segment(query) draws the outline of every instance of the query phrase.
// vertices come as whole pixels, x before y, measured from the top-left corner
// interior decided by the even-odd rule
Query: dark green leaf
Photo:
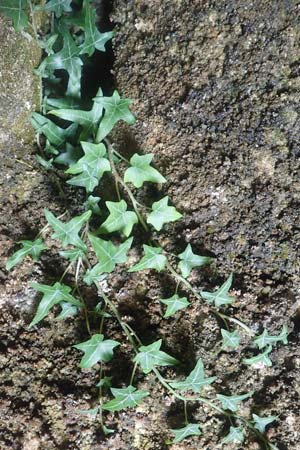
[[[87,248],[84,243],[78,235],[79,232],[82,227],[89,219],[91,215],[91,211],[87,211],[81,215],[75,217],[68,222],[63,222],[56,218],[50,211],[46,209],[45,211],[45,215],[48,222],[54,230],[55,232],[52,236],[53,239],[57,239],[61,241],[62,246],[66,246],[70,244],[78,247],[84,250]]]
[[[31,123],[35,130],[40,134],[44,134],[47,138],[51,144],[59,146],[65,143],[65,141],[73,137],[77,129],[77,125],[73,124],[65,129],[61,128],[48,119],[42,115],[37,113],[32,113]]]
[[[225,305],[231,304],[234,300],[234,297],[228,295],[228,292],[231,286],[232,282],[233,275],[231,274],[225,282],[219,289],[212,293],[208,292],[200,292],[201,296],[210,303],[215,303],[215,306],[218,307]]]
[[[41,6],[37,6],[36,9],[39,10],[43,10],[49,12],[54,12],[56,16],[56,17],[60,18],[64,11],[65,12],[70,12],[72,11],[71,4],[72,0],[48,0],[46,4]]]
[[[193,253],[192,249],[190,244],[188,244],[185,250],[185,251],[178,255],[178,256],[181,260],[178,266],[181,271],[184,278],[186,278],[190,275],[191,271],[194,267],[197,267],[202,266],[211,262],[213,258],[205,256],[200,256]]]
[[[186,297],[180,297],[176,294],[171,297],[167,299],[163,299],[159,300],[164,304],[167,305],[167,309],[164,315],[165,318],[169,317],[173,315],[178,311],[182,309],[187,307],[190,304]]]
[[[0,13],[2,13],[6,16],[12,20],[14,27],[16,31],[20,31],[24,28],[28,26],[29,22],[27,12],[26,13],[27,7],[27,0],[1,0],[0,9]]]
[[[156,183],[165,183],[166,179],[154,168],[150,166],[152,160],[154,155],[150,154],[142,155],[134,154],[130,160],[131,167],[126,170],[124,176],[124,180],[126,183],[131,182],[135,187],[140,188],[145,181]]]
[[[6,270],[10,270],[11,269],[16,265],[22,262],[24,258],[28,255],[30,255],[35,261],[39,261],[38,260],[42,251],[47,249],[47,247],[43,242],[41,239],[36,239],[35,241],[25,240],[23,240],[19,242],[23,247],[12,255],[10,259],[7,261],[6,266]]]
[[[174,441],[173,439],[172,443],[178,443],[185,439],[186,437],[191,436],[198,435],[198,436],[202,434],[200,430],[200,425],[196,424],[193,424],[189,423],[184,427],[180,429],[172,429],[170,430],[174,436]]]
[[[142,369],[145,374],[149,373],[156,366],[164,366],[175,365],[179,362],[174,358],[166,353],[160,350],[161,345],[163,340],[159,340],[147,346],[142,346],[138,349],[139,353],[135,357],[133,361],[139,363]]]
[[[168,206],[168,202],[169,200],[168,195],[162,199],[152,204],[152,211],[149,215],[147,219],[147,223],[149,223],[158,231],[160,231],[165,223],[173,222],[181,218],[183,216],[172,206]]]
[[[113,411],[119,411],[126,408],[131,408],[137,406],[145,397],[149,395],[149,392],[138,390],[131,385],[121,389],[111,388],[112,393],[115,398],[102,406],[104,410]]]
[[[65,145],[65,151],[61,153],[56,157],[54,161],[55,163],[65,165],[70,167],[75,164],[82,155],[82,150],[79,148],[74,146],[67,142]]]
[[[195,367],[185,380],[176,382],[170,382],[170,384],[173,388],[178,389],[184,391],[192,390],[194,393],[198,393],[202,390],[203,386],[213,383],[216,377],[205,378],[204,368],[203,363],[201,359],[199,359]]]
[[[131,233],[133,225],[137,223],[138,221],[137,215],[132,211],[127,211],[127,206],[126,201],[122,200],[119,202],[115,202],[107,201],[106,205],[110,212],[110,214],[104,223],[100,226],[100,232],[105,233],[110,233],[116,231],[120,231],[124,233],[124,235],[128,237]]]
[[[120,345],[119,342],[112,340],[104,340],[104,336],[101,334],[95,334],[88,340],[79,344],[72,346],[84,352],[84,355],[81,360],[80,365],[81,368],[90,368],[94,365],[100,361],[106,362],[110,361],[113,357],[113,350],[116,346]]]

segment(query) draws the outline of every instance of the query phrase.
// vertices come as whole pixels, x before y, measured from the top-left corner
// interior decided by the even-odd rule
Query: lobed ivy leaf
[[[229,410],[233,412],[235,412],[238,410],[238,406],[240,402],[251,397],[253,395],[253,391],[248,393],[240,395],[227,396],[220,394],[216,394],[217,399],[221,402],[223,410]]]
[[[189,276],[193,268],[205,265],[211,262],[213,258],[205,256],[200,256],[193,253],[192,248],[190,244],[188,244],[185,250],[185,251],[178,255],[178,256],[181,260],[178,266],[181,271],[183,277],[186,278]]]
[[[223,339],[222,346],[225,347],[237,348],[239,346],[241,337],[235,329],[233,332],[230,332],[224,329],[221,329],[222,339]]]
[[[127,261],[127,253],[131,246],[133,239],[132,237],[128,239],[123,243],[116,247],[111,241],[106,241],[102,239],[96,237],[89,233],[89,239],[96,254],[99,261],[98,265],[98,274],[105,273],[109,273],[113,271],[117,263],[123,263]]]
[[[56,16],[56,17],[60,18],[62,16],[63,12],[71,12],[72,10],[71,4],[72,0],[48,0],[45,4],[40,6],[36,6],[35,10],[42,10],[48,12],[54,12]]]
[[[65,147],[65,151],[60,153],[55,159],[54,161],[55,163],[65,165],[70,167],[75,164],[82,155],[82,151],[79,147],[75,147],[69,143],[67,142],[66,141]]]
[[[165,318],[169,317],[173,315],[178,311],[186,307],[190,304],[186,297],[180,297],[176,294],[171,297],[167,299],[163,299],[159,300],[164,304],[168,306],[164,315]]]
[[[156,183],[165,183],[167,180],[154,168],[150,166],[152,160],[154,155],[150,154],[142,155],[134,154],[130,160],[131,167],[126,170],[124,176],[124,180],[126,183],[130,182],[137,188],[141,187],[145,181]]]
[[[244,436],[243,429],[239,427],[235,427],[231,426],[230,429],[229,433],[222,441],[222,443],[226,444],[231,442],[242,443],[244,440]]]
[[[44,134],[51,144],[58,146],[60,146],[65,143],[65,141],[73,137],[77,129],[77,125],[75,124],[70,125],[68,128],[64,129],[58,126],[44,116],[38,113],[33,112],[31,119],[31,123],[34,129],[40,134]]]
[[[12,20],[14,27],[16,31],[20,31],[27,27],[29,23],[27,12],[27,0],[1,0],[0,7],[0,13],[2,13],[10,19]]]
[[[219,289],[212,293],[208,292],[200,292],[201,297],[209,302],[207,303],[215,303],[215,306],[218,307],[225,305],[231,304],[234,300],[234,297],[228,295],[228,292],[230,288],[232,283],[233,275],[231,274],[225,282]]]
[[[111,411],[119,411],[126,408],[131,408],[137,406],[145,397],[149,395],[149,392],[140,390],[137,390],[134,386],[129,385],[128,387],[119,389],[115,388],[111,388],[111,392],[115,398],[107,403],[103,404],[102,407],[104,410]]]
[[[102,213],[98,204],[101,199],[101,198],[96,196],[90,195],[84,203],[84,206],[86,210],[91,210],[93,214],[99,215]]]
[[[35,241],[23,240],[19,242],[23,247],[19,250],[14,253],[9,259],[6,264],[6,270],[10,270],[16,265],[22,262],[26,256],[30,255],[34,261],[38,261],[41,251],[48,249],[41,239],[36,239]]]
[[[203,387],[204,386],[213,383],[216,377],[205,378],[204,368],[203,363],[201,359],[199,359],[196,364],[195,368],[191,372],[185,380],[176,382],[170,382],[170,384],[173,388],[178,389],[183,391],[187,391],[191,390],[195,393],[200,393]]]
[[[114,340],[104,340],[104,336],[101,334],[95,334],[88,340],[79,344],[74,345],[73,347],[84,352],[84,355],[81,360],[80,365],[81,368],[90,368],[94,365],[100,361],[106,362],[110,361],[113,357],[113,349],[117,346],[121,344]]]
[[[105,46],[106,42],[112,38],[115,32],[107,32],[103,33],[99,32],[96,26],[96,13],[95,9],[90,7],[89,0],[83,0],[83,7],[85,14],[85,18],[84,31],[85,35],[83,44],[80,47],[80,54],[88,54],[88,57],[92,55],[96,49],[100,51],[105,52]]]
[[[175,365],[179,362],[174,358],[166,353],[160,350],[161,345],[162,341],[161,339],[147,346],[142,346],[138,349],[138,353],[135,357],[133,361],[139,363],[144,373],[147,374],[156,366],[164,366]]]
[[[281,342],[286,345],[288,343],[287,339],[288,335],[288,331],[286,325],[283,325],[281,333],[277,336],[269,335],[268,330],[264,329],[263,333],[256,338],[254,340],[254,344],[255,344],[261,349],[270,345],[272,346],[274,344],[278,342]]]
[[[146,222],[152,224],[157,231],[160,231],[165,223],[173,222],[181,218],[183,216],[172,206],[168,206],[169,197],[167,196],[162,199],[152,204],[152,211],[149,215]]]
[[[154,269],[159,272],[163,270],[167,261],[166,256],[161,254],[162,248],[158,247],[154,247],[146,245],[143,245],[144,255],[138,263],[128,270],[131,272],[140,271],[146,269]]]
[[[178,443],[185,439],[187,437],[197,435],[201,435],[202,433],[200,430],[200,425],[196,424],[188,423],[186,426],[180,429],[172,429],[170,430],[174,436],[174,440],[172,441],[173,445],[174,443]]]
[[[62,320],[66,318],[71,317],[77,314],[78,310],[78,308],[70,303],[68,302],[63,302],[59,305],[61,306],[61,310],[60,314],[56,317],[56,320]]]
[[[95,144],[88,142],[80,142],[84,151],[84,156],[81,158],[66,171],[67,174],[78,174],[66,182],[72,185],[84,187],[87,192],[92,192],[98,184],[104,173],[111,170],[109,161],[106,157],[105,159],[106,149],[103,143]]]
[[[258,354],[258,355],[251,358],[246,358],[242,359],[242,362],[247,365],[251,365],[259,363],[268,366],[266,367],[270,367],[272,366],[272,362],[268,355],[272,350],[272,346],[270,346],[262,353]]]
[[[273,416],[261,417],[255,414],[252,414],[253,419],[255,428],[257,429],[262,433],[264,433],[267,426],[279,418],[277,416]]]
[[[57,239],[61,241],[62,246],[66,246],[69,244],[76,246],[84,250],[86,249],[86,245],[84,243],[78,235],[79,232],[82,227],[89,219],[91,215],[91,211],[87,211],[81,215],[75,217],[68,222],[63,222],[56,218],[49,210],[45,209],[45,215],[48,222],[54,230],[55,232],[52,236],[53,239]]]
[[[126,201],[122,200],[118,202],[107,201],[106,205],[110,213],[106,220],[101,226],[99,231],[103,233],[110,233],[116,231],[122,231],[127,238],[131,233],[133,225],[138,222],[138,218],[136,214],[132,211],[127,211],[127,206]]]
[[[110,132],[116,123],[120,120],[122,120],[129,124],[133,124],[136,120],[134,116],[129,109],[129,105],[131,104],[131,100],[127,99],[121,99],[117,91],[115,91],[111,97],[97,97],[93,100],[98,103],[105,109],[105,113],[100,123],[96,138],[96,142],[101,142]]]
[[[68,249],[63,251],[60,251],[59,254],[63,257],[71,261],[75,261],[81,258],[82,259],[85,255],[84,250],[83,252],[82,248],[75,247],[75,248]]]
[[[87,270],[85,274],[84,273],[83,281],[89,286],[93,284],[94,283],[98,283],[103,280],[108,276],[101,271],[101,266],[97,264],[92,268]]]
[[[77,307],[83,307],[82,303],[70,294],[71,288],[63,284],[57,282],[52,286],[35,283],[32,283],[32,286],[36,291],[44,293],[42,299],[39,304],[37,311],[33,319],[29,325],[30,328],[35,325],[43,319],[48,313],[51,308],[55,305],[63,302],[67,302]]]

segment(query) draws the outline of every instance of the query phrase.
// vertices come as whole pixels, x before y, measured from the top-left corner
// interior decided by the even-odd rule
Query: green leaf
[[[87,142],[81,142],[82,147],[84,151],[84,156],[80,159],[65,172],[68,174],[78,174],[66,182],[72,185],[84,187],[87,192],[92,192],[98,184],[104,173],[111,170],[109,161],[105,157],[106,153],[106,149],[103,143],[98,144],[94,144]]]
[[[174,436],[174,441],[173,439],[172,443],[178,443],[185,439],[186,437],[191,436],[198,435],[198,436],[202,434],[200,430],[200,425],[196,424],[189,423],[184,427],[180,429],[172,429],[170,430]]]
[[[119,411],[126,408],[131,408],[137,406],[145,397],[149,395],[149,392],[140,390],[138,390],[134,387],[130,385],[128,387],[120,389],[115,388],[111,388],[111,392],[115,398],[107,403],[103,404],[102,407],[104,410],[111,411]]]
[[[52,236],[53,239],[57,239],[61,241],[62,246],[66,246],[69,244],[76,246],[84,250],[86,249],[86,245],[84,243],[78,235],[79,232],[82,227],[89,219],[91,215],[91,211],[87,211],[81,215],[75,217],[68,222],[65,223],[56,218],[49,210],[45,209],[45,215],[48,222],[54,230],[55,232]]]
[[[168,202],[169,200],[168,195],[162,199],[152,204],[152,211],[149,215],[146,222],[152,224],[157,231],[160,231],[165,223],[173,222],[181,218],[183,216],[172,206],[168,206]]]
[[[229,410],[233,412],[235,412],[238,410],[238,406],[240,402],[251,397],[253,395],[253,391],[248,393],[240,395],[227,396],[220,394],[216,394],[217,399],[221,402],[223,410]]]
[[[165,318],[169,317],[173,315],[178,311],[186,307],[190,304],[186,297],[180,297],[176,294],[171,297],[167,299],[163,299],[159,300],[164,304],[167,305],[167,309],[164,315]]]
[[[101,272],[101,267],[100,263],[98,264],[97,264],[92,268],[87,270],[83,278],[83,281],[89,286],[93,284],[94,283],[98,283],[103,280],[107,277],[107,274],[103,274],[102,270]]]
[[[278,342],[283,342],[281,343],[286,344],[288,343],[287,339],[288,335],[288,331],[286,325],[283,325],[281,333],[277,336],[273,336],[268,333],[267,329],[264,329],[263,333],[261,335],[254,339],[254,344],[255,344],[261,349],[270,345],[272,346],[274,344]]]
[[[20,31],[24,28],[28,26],[29,22],[27,12],[26,13],[27,7],[27,0],[1,0],[0,9],[0,13],[2,13],[6,16],[12,20],[14,27],[16,31]]]
[[[195,393],[200,393],[203,387],[204,386],[213,383],[216,377],[205,378],[204,368],[203,363],[201,359],[199,359],[195,367],[185,380],[176,382],[170,382],[170,384],[173,388],[178,389],[183,391],[187,391],[191,390]]]
[[[138,222],[138,218],[136,214],[132,211],[127,211],[127,206],[126,201],[122,200],[119,202],[115,202],[107,201],[106,204],[107,207],[110,212],[110,214],[104,223],[100,226],[100,232],[105,233],[110,233],[116,231],[122,231],[127,238],[131,233],[133,225]]]
[[[127,253],[131,246],[133,238],[129,238],[123,243],[116,247],[111,241],[106,241],[89,234],[89,239],[96,254],[99,261],[98,265],[98,274],[105,273],[105,272],[109,273],[113,271],[117,263],[123,263],[127,261]]]
[[[88,54],[88,57],[92,55],[96,49],[100,51],[105,52],[105,46],[106,42],[112,38],[114,34],[113,32],[100,33],[96,26],[96,13],[95,9],[90,6],[89,0],[84,0],[83,4],[83,8],[85,11],[85,23],[84,30],[85,36],[83,44],[80,47],[80,54]]]
[[[130,272],[140,271],[146,269],[155,269],[160,272],[164,269],[167,259],[163,254],[161,256],[162,248],[158,247],[154,247],[146,245],[143,245],[144,255],[138,263],[128,270]]]
[[[240,342],[240,336],[236,330],[232,332],[230,332],[224,329],[221,329],[222,338],[223,338],[222,346],[225,347],[237,348],[239,346]]]
[[[52,286],[35,283],[32,283],[32,286],[35,290],[44,294],[40,302],[36,313],[33,319],[29,325],[30,328],[35,325],[43,319],[47,315],[49,311],[53,306],[62,302],[67,302],[75,306],[82,307],[82,303],[70,294],[71,288],[58,282],[57,282]]]
[[[39,10],[43,10],[49,12],[54,12],[56,16],[56,17],[60,18],[64,11],[65,12],[70,12],[72,11],[71,4],[72,0],[48,0],[46,4],[41,6],[37,6],[35,9]]]
[[[84,250],[83,252],[82,248],[75,247],[75,248],[68,249],[63,251],[60,251],[59,254],[63,257],[70,260],[71,261],[75,261],[80,258],[83,258],[85,255]]]
[[[261,417],[255,414],[252,414],[253,419],[255,428],[259,430],[262,433],[264,433],[267,425],[268,425],[278,419],[278,417],[277,416],[273,416]]]
[[[41,239],[36,239],[35,241],[25,240],[20,241],[20,242],[23,246],[23,247],[12,255],[9,259],[6,264],[6,270],[10,270],[16,265],[22,262],[26,256],[30,255],[35,261],[39,261],[38,260],[42,251],[47,249],[47,247],[43,242]]]
[[[67,302],[62,302],[60,305],[62,309],[60,313],[56,318],[56,320],[62,320],[69,317],[76,315],[78,311],[78,308],[75,306]]]
[[[205,256],[200,256],[193,253],[192,249],[190,244],[188,244],[185,250],[185,251],[178,255],[178,256],[181,260],[178,266],[181,271],[184,278],[186,278],[190,275],[191,271],[194,267],[197,267],[205,265],[211,262],[213,258]]]
[[[84,352],[84,355],[81,360],[80,365],[81,368],[90,368],[94,365],[100,361],[106,362],[110,361],[113,357],[113,349],[121,343],[113,340],[104,340],[104,336],[101,334],[95,334],[88,340],[79,344],[72,346]]]
[[[231,425],[229,433],[222,441],[222,443],[226,444],[231,442],[242,443],[244,440],[244,436],[243,429],[239,427],[232,427]]]
[[[65,151],[61,153],[56,157],[54,161],[55,163],[65,165],[70,167],[75,164],[82,155],[82,150],[79,148],[74,146],[67,142],[65,145]]]
[[[101,199],[100,197],[90,195],[84,204],[85,209],[87,210],[91,210],[93,214],[99,215],[102,213],[98,204]]]
[[[131,104],[131,100],[125,99],[121,99],[117,91],[115,91],[111,97],[97,97],[93,100],[98,103],[105,109],[105,113],[100,123],[96,138],[96,142],[101,142],[110,132],[116,123],[120,120],[122,120],[129,124],[133,124],[136,120],[134,116],[129,109],[129,105]]]
[[[134,154],[130,160],[131,167],[126,170],[124,176],[124,180],[126,183],[130,182],[137,188],[141,187],[145,181],[156,183],[165,183],[167,180],[154,168],[150,166],[152,160],[154,155],[150,154],[142,155]]]
[[[269,346],[265,352],[258,354],[258,355],[251,358],[246,358],[242,359],[242,362],[247,365],[260,364],[267,365],[265,366],[270,367],[272,366],[272,362],[268,355],[272,350],[272,346]]]
[[[225,305],[231,304],[234,300],[234,297],[228,295],[228,292],[230,288],[232,283],[233,275],[231,274],[225,282],[219,289],[212,293],[208,292],[200,292],[201,297],[209,302],[207,303],[215,303],[215,306],[218,307]]]
[[[73,137],[77,129],[77,125],[73,124],[65,129],[61,128],[48,119],[44,116],[37,113],[33,113],[31,119],[31,123],[34,129],[40,134],[44,134],[47,138],[51,144],[59,146],[65,143],[65,141]]]
[[[174,358],[166,353],[160,350],[161,344],[163,343],[161,339],[147,346],[142,346],[138,349],[139,353],[135,357],[133,361],[139,363],[144,373],[147,374],[156,366],[164,366],[175,365],[179,362]]]
[[[96,387],[110,388],[111,387],[111,383],[112,377],[106,377],[106,376],[102,378],[96,385]]]

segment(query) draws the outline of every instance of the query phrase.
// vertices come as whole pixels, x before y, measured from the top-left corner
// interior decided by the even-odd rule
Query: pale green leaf
[[[72,346],[84,352],[84,355],[81,360],[80,365],[81,368],[90,368],[100,361],[106,362],[110,361],[113,357],[113,349],[121,343],[113,340],[104,340],[104,336],[101,334],[95,334],[88,340],[79,344]]]
[[[150,154],[142,155],[134,154],[130,160],[131,167],[126,170],[124,176],[124,180],[126,183],[130,182],[137,188],[141,187],[145,181],[156,183],[165,183],[167,180],[154,168],[150,166],[152,160],[154,155]]]
[[[165,318],[169,317],[173,315],[178,311],[182,309],[187,307],[190,303],[187,299],[186,297],[180,297],[176,294],[171,297],[167,299],[163,299],[159,300],[164,304],[168,306],[164,315]]]
[[[106,241],[102,239],[96,237],[89,233],[89,239],[96,254],[99,261],[99,263],[102,268],[102,273],[108,273],[113,271],[117,263],[123,263],[127,261],[127,253],[131,246],[133,239],[132,237],[128,239],[123,243],[116,247],[111,241]]]
[[[14,27],[16,31],[20,31],[24,28],[28,26],[29,22],[27,12],[27,0],[1,0],[0,7],[0,13],[2,13],[6,16],[12,20]]]
[[[126,408],[131,408],[137,406],[145,397],[149,395],[149,392],[140,390],[138,390],[134,387],[130,385],[128,387],[120,389],[115,388],[111,388],[111,392],[115,398],[107,403],[103,404],[102,407],[104,410],[111,411],[118,411],[122,410]]]
[[[56,320],[62,320],[66,318],[71,317],[77,314],[78,310],[79,309],[75,306],[67,302],[63,302],[59,305],[61,306],[61,310],[60,314],[56,317]]]
[[[101,199],[100,197],[90,195],[84,204],[85,209],[87,210],[91,210],[93,214],[99,215],[102,213],[98,204]]]
[[[138,263],[128,270],[131,272],[140,271],[146,269],[155,269],[159,272],[163,270],[167,261],[166,256],[161,254],[162,248],[158,247],[154,247],[146,245],[143,245],[144,255]]]
[[[158,231],[160,231],[165,223],[173,222],[181,218],[183,216],[172,206],[168,206],[168,202],[169,200],[168,195],[162,199],[152,204],[152,211],[149,215],[146,222],[152,224],[154,228]]]
[[[287,339],[288,335],[288,331],[286,325],[283,325],[282,330],[280,334],[276,336],[274,335],[269,335],[268,330],[264,329],[263,333],[252,341],[261,349],[270,345],[276,344],[278,342],[283,342],[281,343],[286,344],[288,343]]]
[[[59,254],[63,257],[70,260],[71,261],[75,261],[80,258],[82,259],[85,255],[84,250],[83,252],[82,248],[75,247],[75,248],[68,249],[63,251],[60,251]]]
[[[227,395],[217,394],[216,396],[219,401],[220,401],[224,410],[231,410],[229,411],[235,412],[238,410],[238,406],[240,402],[251,397],[253,395],[253,391],[248,393],[240,395],[226,396]]]
[[[273,416],[261,417],[255,414],[252,414],[253,419],[255,428],[259,430],[262,433],[264,433],[267,426],[279,418],[277,416]]]
[[[234,300],[234,297],[228,295],[228,292],[231,287],[233,277],[232,273],[225,282],[219,289],[212,293],[208,292],[200,292],[201,297],[206,300],[210,303],[214,303],[216,307],[221,307],[219,306],[231,304]]]
[[[86,284],[90,286],[91,285],[94,283],[98,283],[105,279],[107,276],[107,274],[103,274],[102,269],[102,265],[99,263],[90,269],[88,269],[84,275],[83,280]]]
[[[174,358],[166,353],[160,350],[161,345],[163,340],[159,340],[147,346],[142,346],[138,349],[139,353],[135,357],[133,361],[139,363],[142,369],[145,374],[149,373],[156,366],[164,366],[175,365],[179,362]]]
[[[262,353],[258,354],[258,355],[251,358],[246,358],[242,359],[242,362],[247,365],[259,364],[267,365],[265,366],[270,367],[272,366],[272,362],[268,355],[272,350],[272,346],[270,346]]]
[[[41,10],[43,10],[47,12],[54,12],[56,16],[58,18],[62,16],[63,12],[70,12],[72,11],[71,4],[72,0],[48,0],[44,5],[38,6],[34,9]]]
[[[222,346],[225,347],[236,348],[239,346],[240,342],[240,336],[236,330],[232,332],[230,332],[224,329],[221,329],[222,338],[223,338]]]
[[[194,267],[197,267],[205,265],[211,262],[213,258],[205,256],[200,256],[193,253],[192,249],[190,244],[188,244],[185,250],[185,251],[178,255],[178,256],[181,260],[178,266],[181,271],[184,278],[186,278],[190,275],[191,271]]]
[[[244,436],[243,429],[239,427],[235,427],[231,426],[230,429],[229,434],[221,441],[225,444],[233,442],[234,443],[242,443],[244,440]]]
[[[216,377],[205,378],[204,368],[203,363],[201,359],[199,359],[195,367],[185,380],[181,381],[174,382],[170,382],[170,384],[173,388],[178,389],[183,391],[187,391],[191,390],[195,393],[200,393],[200,392],[204,386],[213,383]]]
[[[89,219],[91,215],[91,211],[87,211],[81,215],[75,217],[68,222],[63,222],[56,218],[50,211],[46,209],[45,211],[45,215],[48,222],[54,230],[55,232],[52,236],[53,239],[57,239],[61,241],[62,246],[66,246],[69,244],[76,246],[84,250],[86,249],[86,245],[84,243],[78,235],[79,231],[83,226]]]
[[[180,429],[172,429],[170,430],[174,436],[174,441],[173,439],[172,443],[178,443],[190,436],[194,436],[196,435],[198,436],[202,434],[200,430],[200,425],[196,424],[189,423],[184,427]]]
[[[132,211],[127,211],[127,206],[126,201],[122,200],[118,202],[107,201],[106,205],[110,213],[106,221],[102,224],[100,228],[100,232],[105,233],[110,233],[116,231],[121,231],[124,235],[128,237],[131,233],[133,225],[138,222],[138,218],[136,214]]]
[[[35,241],[25,240],[19,242],[23,247],[12,255],[9,259],[6,264],[6,270],[10,270],[16,265],[22,262],[27,255],[31,256],[35,261],[39,261],[38,260],[42,251],[48,249],[41,239],[36,239]]]

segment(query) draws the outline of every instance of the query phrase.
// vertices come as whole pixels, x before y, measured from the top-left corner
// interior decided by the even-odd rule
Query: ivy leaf
[[[116,123],[120,120],[122,120],[129,124],[133,124],[136,120],[134,116],[129,109],[129,105],[131,104],[131,100],[127,99],[121,99],[117,91],[115,91],[111,97],[97,97],[93,100],[98,103],[105,109],[105,113],[100,123],[96,138],[96,142],[101,142],[110,132]]]
[[[262,433],[264,433],[267,425],[268,425],[278,419],[278,417],[276,416],[261,417],[255,414],[252,414],[253,419],[255,428],[259,430]]]
[[[101,199],[100,197],[90,195],[84,204],[85,209],[87,210],[91,210],[93,214],[100,215],[101,213],[101,211],[98,204]]]
[[[286,325],[283,325],[281,333],[277,336],[273,336],[268,333],[267,329],[264,329],[263,333],[261,335],[254,339],[254,344],[255,344],[261,349],[270,345],[272,346],[274,344],[278,342],[283,342],[281,343],[286,344],[288,343],[287,339],[288,335],[288,331]]]
[[[75,248],[68,249],[63,251],[60,251],[59,254],[63,257],[71,261],[75,261],[80,258],[83,258],[85,254],[82,248],[75,247]]]
[[[89,239],[96,254],[99,261],[98,268],[99,266],[99,274],[107,272],[108,274],[114,270],[117,263],[123,263],[127,261],[127,253],[131,246],[133,239],[132,237],[128,239],[123,243],[116,247],[111,241],[106,241],[89,234]]]
[[[33,319],[29,325],[30,328],[35,325],[43,319],[48,313],[51,308],[55,305],[62,302],[67,302],[75,306],[79,307],[83,306],[81,302],[75,298],[70,294],[71,288],[63,284],[57,282],[52,286],[35,283],[32,283],[32,286],[35,290],[44,294],[42,299],[39,304],[37,311]]]
[[[132,211],[127,211],[127,206],[126,201],[122,200],[119,202],[115,202],[107,201],[106,204],[107,207],[110,212],[110,214],[104,223],[100,226],[100,232],[105,233],[110,233],[116,231],[122,231],[127,238],[131,233],[133,225],[138,222],[138,218],[136,214]]]
[[[199,359],[195,367],[185,380],[176,382],[170,382],[170,384],[173,388],[178,389],[184,391],[192,390],[194,393],[198,393],[202,390],[203,386],[213,383],[216,377],[205,378],[204,368],[203,363],[201,359]]]
[[[20,241],[20,242],[23,246],[23,248],[22,248],[13,254],[9,259],[6,264],[6,270],[10,270],[16,265],[22,262],[27,255],[29,255],[35,260],[33,261],[38,261],[40,254],[42,251],[47,249],[47,247],[43,242],[41,239],[36,239],[35,241],[25,240]]]
[[[84,0],[83,4],[83,8],[85,11],[85,24],[84,28],[85,38],[83,43],[80,47],[80,54],[88,54],[88,57],[92,55],[96,49],[100,51],[105,52],[105,46],[106,42],[112,38],[114,34],[113,32],[100,33],[96,26],[96,13],[95,9],[90,7],[89,0]]]
[[[229,410],[233,412],[235,412],[238,410],[238,406],[241,401],[249,398],[253,395],[253,391],[248,393],[240,395],[227,396],[220,394],[216,394],[217,399],[221,402],[223,410]]]
[[[130,182],[137,188],[141,187],[145,181],[156,183],[165,183],[167,180],[154,168],[150,166],[152,160],[154,155],[150,154],[142,155],[134,154],[130,160],[131,167],[126,170],[124,176],[124,180],[126,183]]]
[[[194,267],[197,267],[202,266],[211,262],[213,258],[205,256],[200,256],[193,253],[192,249],[190,244],[188,244],[185,250],[185,251],[178,255],[178,256],[181,260],[178,266],[181,271],[184,278],[186,278],[190,275],[191,271]]]
[[[82,151],[79,147],[75,147],[69,143],[67,143],[69,142],[65,143],[65,151],[60,153],[55,159],[54,161],[55,163],[65,165],[70,167],[75,164],[82,155]]]
[[[162,199],[152,204],[152,211],[149,215],[146,222],[152,224],[157,231],[160,231],[165,223],[173,222],[181,218],[183,216],[172,206],[168,206],[168,202],[169,200],[168,195]]]
[[[244,436],[243,429],[239,427],[232,427],[231,425],[229,433],[221,442],[225,444],[233,442],[242,443],[244,440]]]
[[[164,366],[175,365],[179,362],[174,358],[166,353],[160,350],[161,344],[163,343],[161,339],[147,346],[142,346],[138,349],[139,353],[135,357],[133,361],[139,363],[144,373],[147,374],[156,366]]]
[[[265,366],[270,367],[272,366],[272,362],[268,355],[272,350],[272,346],[270,346],[262,353],[258,354],[258,355],[251,358],[246,358],[242,359],[242,362],[247,365],[260,364],[267,365]]]
[[[43,10],[49,12],[54,12],[56,16],[56,17],[60,18],[64,11],[65,12],[72,12],[71,3],[72,0],[48,0],[46,4],[41,6],[38,6],[34,9],[39,10]]]
[[[56,218],[49,210],[45,209],[45,215],[48,222],[51,225],[55,232],[52,236],[53,239],[57,239],[61,241],[63,247],[69,244],[76,246],[84,250],[87,248],[84,243],[78,235],[79,232],[82,227],[89,219],[91,215],[91,211],[87,211],[81,215],[75,217],[68,222],[65,223]]]
[[[6,16],[12,20],[14,27],[16,31],[20,31],[24,28],[28,26],[29,22],[28,20],[28,16],[26,12],[27,8],[27,0],[1,0],[0,9],[0,13],[2,13]]]
[[[62,320],[69,317],[76,315],[78,311],[78,308],[75,306],[67,302],[62,302],[60,305],[62,309],[60,313],[56,318],[56,320]]]
[[[163,270],[168,259],[163,254],[161,256],[162,248],[158,247],[154,247],[146,245],[143,245],[144,255],[138,263],[128,270],[130,272],[140,271],[146,269],[155,269],[159,272]]]
[[[225,347],[229,347],[236,348],[239,346],[240,342],[240,337],[237,331],[230,332],[224,329],[221,329],[221,332],[223,340],[222,346]]]
[[[84,151],[84,156],[80,159],[65,172],[68,174],[79,174],[66,182],[72,185],[84,187],[87,192],[92,192],[98,184],[104,173],[111,170],[109,160],[103,156],[107,155],[106,154],[106,149],[103,143],[95,144],[87,142],[81,142],[82,147]]]
[[[93,283],[97,283],[101,281],[107,277],[107,275],[102,272],[100,263],[98,264],[97,264],[92,268],[87,270],[83,278],[83,281],[89,286],[93,284]]]
[[[212,293],[208,292],[200,292],[201,297],[209,302],[207,303],[215,303],[216,308],[217,307],[221,307],[219,306],[230,304],[234,301],[234,297],[228,295],[228,292],[230,288],[232,283],[233,276],[231,273],[230,275],[223,285],[216,291]]]
[[[165,318],[169,317],[173,315],[178,311],[186,307],[190,304],[186,297],[180,297],[176,294],[171,297],[167,299],[163,299],[159,300],[164,304],[167,305],[167,309],[164,315]]]
[[[104,336],[101,334],[95,334],[88,340],[79,344],[72,346],[75,348],[84,352],[84,355],[81,360],[80,365],[81,368],[90,368],[94,365],[100,361],[106,362],[110,361],[113,357],[113,349],[121,343],[113,340],[104,340]]]
[[[172,429],[170,430],[174,436],[174,441],[173,439],[172,443],[178,443],[185,439],[185,438],[189,436],[200,435],[202,434],[200,430],[200,425],[196,424],[193,424],[189,423],[184,427],[180,429]]]
[[[104,410],[113,411],[119,411],[126,408],[131,408],[137,406],[145,397],[149,395],[149,392],[140,390],[138,390],[134,387],[130,385],[129,387],[119,389],[115,388],[111,388],[111,392],[115,398],[107,403],[103,404],[102,407]]]
[[[65,143],[65,141],[73,137],[77,129],[77,125],[73,124],[65,129],[58,126],[44,116],[38,113],[33,113],[31,119],[31,123],[34,129],[40,134],[44,134],[51,144],[59,146]]]

